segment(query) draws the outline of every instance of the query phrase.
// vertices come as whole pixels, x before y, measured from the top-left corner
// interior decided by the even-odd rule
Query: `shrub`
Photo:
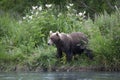
[[[93,24],[94,24],[94,29],[96,26],[96,30],[91,33],[94,35],[91,35],[90,43],[90,47],[96,54],[96,61],[98,62],[99,66],[102,66],[106,68],[106,69],[115,70],[115,69],[118,70],[120,66],[118,65],[120,65],[119,60],[120,62],[120,57],[119,53],[120,53],[119,47],[120,43],[119,44],[120,40],[120,36],[118,35],[120,35],[119,28],[120,30],[119,26],[120,26],[119,20],[120,20],[119,16],[120,16],[119,12],[116,11],[116,12],[111,15],[107,14],[106,12],[102,15],[96,17]]]

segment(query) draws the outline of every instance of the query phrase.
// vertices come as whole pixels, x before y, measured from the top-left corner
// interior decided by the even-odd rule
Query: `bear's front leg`
[[[57,48],[57,56],[56,54],[57,58],[62,58],[62,50],[59,48]]]
[[[72,55],[73,57],[72,51],[67,51],[66,54],[66,58],[69,63],[72,59]]]

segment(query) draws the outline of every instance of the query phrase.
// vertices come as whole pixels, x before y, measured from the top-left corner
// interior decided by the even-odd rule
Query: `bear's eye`
[[[53,40],[53,38],[49,38],[52,40]]]

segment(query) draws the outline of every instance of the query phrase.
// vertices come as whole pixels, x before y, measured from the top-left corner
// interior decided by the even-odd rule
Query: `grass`
[[[39,68],[43,68],[45,71],[46,69],[50,70],[54,67],[58,67],[65,66],[65,67],[72,66],[77,66],[77,67],[81,66],[85,67],[90,66],[95,66],[100,67],[105,69],[103,70],[114,71],[119,71],[120,69],[120,48],[119,50],[120,44],[120,22],[119,24],[120,19],[120,15],[119,10],[110,15],[105,12],[105,13],[95,17],[94,21],[91,20],[93,19],[87,18],[89,19],[84,19],[84,14],[80,17],[76,12],[72,11],[73,9],[67,11],[66,14],[60,13],[56,16],[52,10],[53,9],[40,10],[39,12],[37,8],[35,11],[34,9],[34,13],[27,13],[24,19],[17,20],[12,17],[8,14],[1,15],[0,22],[0,69],[4,71],[16,70],[16,68],[20,68],[20,65],[23,69],[26,65],[29,71],[30,70],[35,70]],[[54,31],[58,31],[68,33],[77,31],[84,32],[87,36],[88,34],[89,42],[88,48],[92,49],[95,56],[94,61],[90,61],[84,54],[80,56],[77,56],[78,60],[74,60],[69,63],[66,62],[65,54],[60,60],[56,58],[56,48],[53,46],[47,46],[47,39],[49,35],[50,30]],[[30,19],[29,16],[33,16]],[[36,15],[37,10],[38,14]]]

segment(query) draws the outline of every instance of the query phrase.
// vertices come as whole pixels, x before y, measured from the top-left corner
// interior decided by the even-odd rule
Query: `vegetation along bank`
[[[54,4],[47,4],[45,9],[42,5],[38,6],[32,6],[32,7],[24,16],[17,18],[16,18],[9,13],[7,12],[1,12],[0,19],[0,71],[69,71],[94,70],[115,71],[120,71],[120,12],[119,8],[116,7],[114,12],[110,14],[107,13],[107,11],[95,16],[94,20],[87,16],[87,12],[83,11],[79,12],[73,8],[74,4],[67,4],[66,11],[60,12],[58,10],[55,6]],[[53,46],[49,46],[47,45],[47,41],[49,34],[49,30],[55,31],[53,32],[58,31],[67,33],[76,32],[82,32],[86,34],[88,36],[89,40],[88,48],[92,50],[94,55],[94,60],[90,60],[83,54],[79,56],[74,56],[78,59],[73,59],[69,64],[66,60],[65,53],[64,56],[60,59],[56,58],[56,48]]]

